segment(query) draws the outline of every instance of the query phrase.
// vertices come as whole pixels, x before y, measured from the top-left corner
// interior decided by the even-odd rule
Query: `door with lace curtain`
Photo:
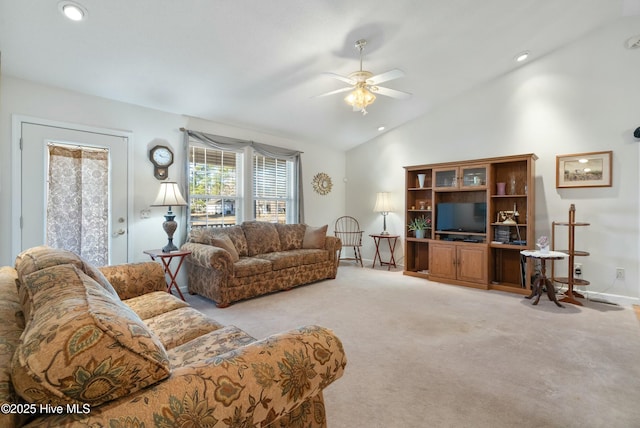
[[[127,168],[128,138],[118,135],[35,123],[21,122],[22,141],[21,160],[21,223],[20,250],[43,244],[72,251],[81,255],[96,266],[123,263],[128,260],[128,187]]]

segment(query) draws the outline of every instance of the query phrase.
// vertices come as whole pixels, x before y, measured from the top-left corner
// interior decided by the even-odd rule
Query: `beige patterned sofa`
[[[249,221],[236,226],[220,228],[193,228],[181,249],[193,252],[186,259],[188,275],[188,292],[210,298],[220,307],[225,307],[233,302],[325,279],[336,278],[338,265],[338,253],[342,245],[338,238],[326,235],[327,226],[317,228],[301,224],[278,224],[255,221]]]
[[[309,326],[275,335],[258,341],[234,326],[223,326],[168,293],[162,268],[154,262],[121,265],[96,269],[72,253],[45,247],[37,247],[18,255],[15,267],[0,267],[0,406],[0,426],[173,427],[177,426],[246,427],[326,427],[322,390],[342,375],[346,362],[341,342],[331,331],[317,326]]]

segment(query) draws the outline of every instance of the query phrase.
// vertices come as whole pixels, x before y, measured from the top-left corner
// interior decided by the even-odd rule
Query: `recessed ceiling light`
[[[526,60],[529,57],[530,53],[529,51],[523,51],[515,56],[514,59],[517,62],[522,62]]]
[[[382,131],[385,130],[385,126],[382,125],[377,128],[378,131]]]
[[[81,5],[77,3],[69,1],[63,1],[58,4],[59,11],[60,9],[64,16],[71,20],[76,21],[80,21],[86,18],[87,14],[87,10]]]

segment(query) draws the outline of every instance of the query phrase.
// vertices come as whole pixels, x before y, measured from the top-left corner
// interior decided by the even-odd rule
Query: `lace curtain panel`
[[[48,144],[49,161],[46,224],[46,241],[49,246],[68,250],[80,255],[93,265],[100,266],[108,264],[109,155],[108,150],[85,147],[74,147],[56,144]]]

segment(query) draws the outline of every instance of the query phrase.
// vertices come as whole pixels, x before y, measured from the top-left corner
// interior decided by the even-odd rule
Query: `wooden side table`
[[[392,265],[395,269],[396,267],[394,252],[397,242],[399,235],[380,234],[370,234],[369,236],[373,238],[376,247],[376,251],[373,262],[372,268],[374,268],[377,260],[378,260],[381,266],[387,265],[389,271]],[[387,240],[390,252],[390,260],[386,262],[382,262],[379,250],[380,243],[383,239]]]
[[[530,299],[537,295],[536,299],[533,303],[533,305],[537,305],[542,294],[543,287],[546,286],[548,298],[552,301],[559,307],[565,307],[558,302],[556,297],[555,288],[550,280],[546,277],[546,260],[558,260],[566,258],[568,254],[556,251],[551,251],[545,252],[530,250],[524,250],[519,253],[526,257],[536,259],[540,261],[541,273],[540,275],[532,285],[532,290],[530,295],[525,298]]]
[[[185,300],[183,295],[180,290],[176,280],[178,274],[185,259],[192,252],[188,251],[183,251],[179,250],[166,253],[159,249],[154,249],[152,250],[145,250],[144,253],[150,256],[153,261],[159,258],[162,263],[165,274],[168,276],[167,285],[167,292],[171,294],[171,290],[174,286],[183,302]],[[178,258],[178,263],[174,270],[171,269],[171,263],[174,258]]]

